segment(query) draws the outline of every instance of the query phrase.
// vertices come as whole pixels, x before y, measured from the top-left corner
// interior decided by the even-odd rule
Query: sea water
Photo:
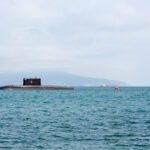
[[[73,90],[10,90],[0,91],[0,149],[12,149],[16,150],[37,149],[44,149],[85,150],[126,150],[130,149],[145,150],[150,149],[150,88],[134,87],[131,88],[127,87],[121,87],[119,91],[115,91],[114,88],[86,87],[78,87]]]

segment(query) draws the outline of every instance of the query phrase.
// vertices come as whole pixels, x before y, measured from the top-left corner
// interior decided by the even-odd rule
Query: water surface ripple
[[[89,149],[98,150],[100,149],[105,150],[110,150],[114,149],[125,150],[131,149],[144,150],[150,149],[150,88],[122,88],[118,91],[116,91],[112,88],[97,88],[99,87],[81,88],[79,87],[74,90],[65,91],[61,90],[55,91],[43,90],[19,91],[0,91],[0,149],[12,149],[16,150],[33,149],[54,149],[85,150]]]

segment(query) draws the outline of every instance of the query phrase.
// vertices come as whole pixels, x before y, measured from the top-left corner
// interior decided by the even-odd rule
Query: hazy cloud
[[[150,56],[150,46],[149,42],[150,38],[150,20],[149,16],[150,12],[149,7],[150,1],[146,0],[115,0],[111,1],[105,0],[78,0],[74,1],[66,0],[16,0],[0,0],[0,72],[18,71],[39,70],[57,70],[69,72],[81,75],[125,81],[130,84],[137,85],[149,85],[150,83],[149,79],[150,73],[147,68],[150,63],[149,54]]]

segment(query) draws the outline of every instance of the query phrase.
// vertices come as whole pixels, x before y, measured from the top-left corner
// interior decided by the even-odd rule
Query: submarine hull
[[[63,86],[22,86],[8,85],[9,86],[4,86],[0,87],[0,90],[72,90],[75,88]]]

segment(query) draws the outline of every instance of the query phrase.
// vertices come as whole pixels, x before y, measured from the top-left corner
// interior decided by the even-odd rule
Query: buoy
[[[119,90],[118,86],[117,88],[116,86],[115,90]]]

